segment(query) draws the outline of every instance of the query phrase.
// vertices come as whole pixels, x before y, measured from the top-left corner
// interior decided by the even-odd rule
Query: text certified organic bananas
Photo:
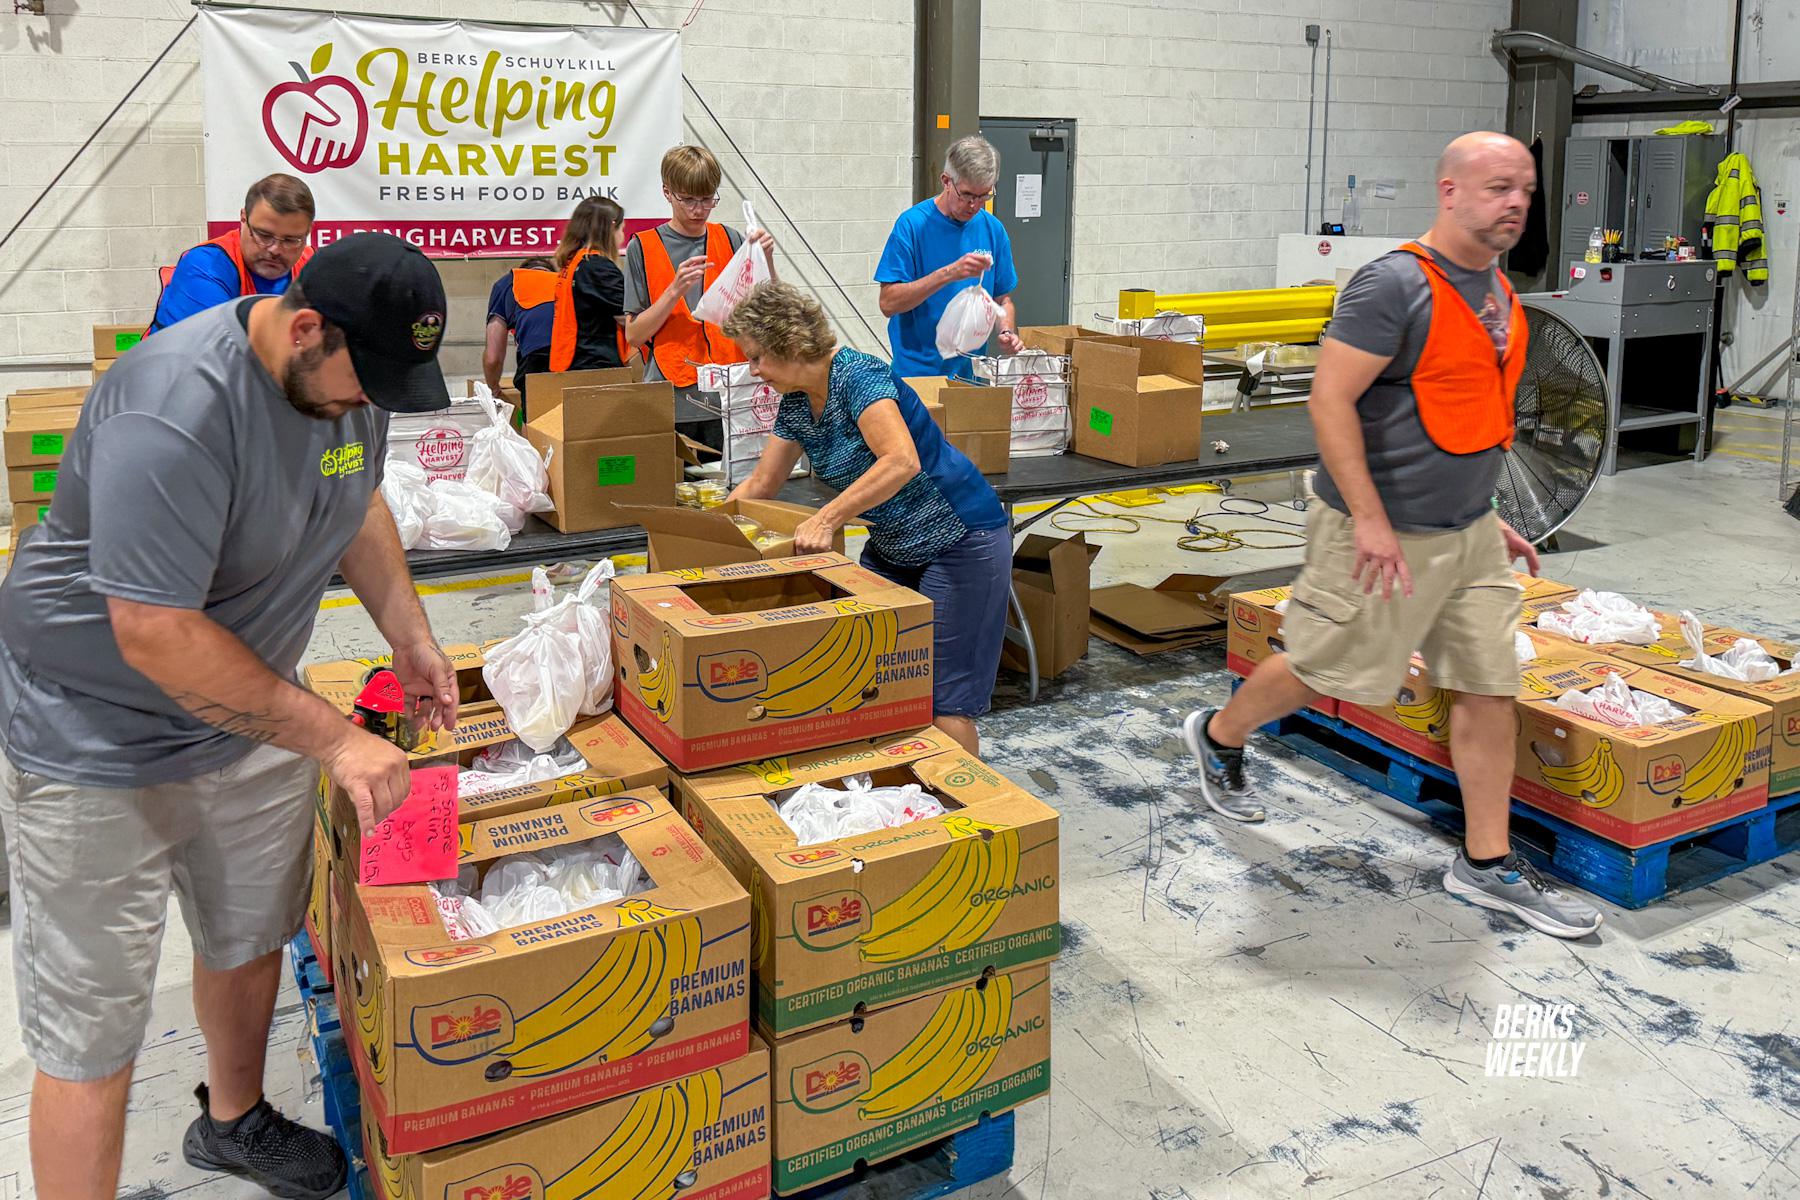
[[[930,872],[910,889],[874,914],[869,931],[860,938],[862,959],[880,963],[905,961],[936,950],[956,950],[977,942],[997,920],[1016,881],[1020,852],[1017,832],[968,817],[951,816],[943,819],[943,829],[954,839]]]

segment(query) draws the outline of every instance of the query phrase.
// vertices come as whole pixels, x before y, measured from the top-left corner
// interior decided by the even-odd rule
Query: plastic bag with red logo
[[[745,239],[691,312],[696,320],[717,326],[722,325],[737,305],[758,284],[774,277],[766,252],[760,243],[752,241],[750,235],[761,230],[755,219],[751,202],[746,199],[743,204]]]
[[[1640,645],[1654,644],[1662,634],[1655,613],[1618,594],[1587,589],[1557,608],[1540,613],[1537,622],[1538,628],[1584,644],[1621,643]]]
[[[552,616],[552,592],[547,573],[540,566],[533,571],[534,612],[524,615],[524,630],[492,648],[482,669],[483,679],[520,740],[535,751],[548,751],[565,735],[574,722],[588,693],[582,646],[564,619]]]
[[[1619,675],[1609,675],[1603,684],[1586,692],[1576,690],[1565,693],[1554,702],[1557,708],[1594,721],[1622,728],[1655,725],[1677,720],[1687,715],[1683,709],[1662,697],[1631,688]]]
[[[941,357],[949,359],[977,353],[986,345],[997,322],[1004,318],[1004,310],[979,282],[960,291],[950,301],[939,321],[936,330],[936,348]]]
[[[917,784],[875,787],[870,776],[864,774],[844,778],[842,788],[821,784],[805,784],[780,801],[777,812],[796,834],[799,845],[805,846],[859,835],[943,815],[943,806]]]
[[[475,398],[487,414],[490,423],[471,437],[465,481],[497,496],[505,506],[500,515],[510,533],[518,532],[529,513],[548,511],[554,506],[548,494],[548,462],[511,424],[512,406],[494,397],[484,384],[477,384]]]

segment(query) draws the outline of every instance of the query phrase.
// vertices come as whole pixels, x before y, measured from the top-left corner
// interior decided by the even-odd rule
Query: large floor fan
[[[1583,503],[1599,477],[1609,421],[1605,383],[1600,362],[1584,338],[1562,318],[1525,303],[1531,341],[1516,400],[1517,430],[1514,443],[1506,454],[1498,488],[1498,514],[1529,541],[1542,543],[1562,527]]]

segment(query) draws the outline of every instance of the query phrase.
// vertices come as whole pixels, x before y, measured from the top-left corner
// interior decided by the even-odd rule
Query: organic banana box
[[[770,1057],[768,1048],[752,1035],[748,1053],[723,1065],[573,1112],[535,1122],[485,1138],[415,1154],[392,1154],[368,1107],[363,1110],[363,1137],[370,1181],[378,1200],[673,1200],[765,1200],[771,1189]]]
[[[1035,966],[1000,974],[772,1043],[774,1189],[785,1195],[851,1173],[860,1162],[874,1163],[948,1135],[1049,1092],[1051,1080],[1050,986],[1048,966]]]
[[[1766,805],[1769,796],[1770,710],[1767,705],[1620,660],[1597,656],[1589,659],[1532,663],[1522,673],[1522,697],[1517,703],[1514,797],[1627,847],[1640,847],[1702,828]],[[1684,711],[1680,719],[1656,725],[1619,727],[1556,708],[1555,700],[1569,690],[1600,687],[1610,675],[1619,675],[1633,689],[1660,696]]]
[[[429,886],[344,886],[345,898],[333,941],[339,1002],[363,1098],[391,1153],[412,1153],[478,1137],[720,1066],[748,1052],[750,907],[744,891],[660,793],[647,789],[460,825],[459,861],[482,869],[507,856],[617,835],[650,875],[652,887],[610,903],[464,940],[450,939]]]
[[[1621,649],[1610,656],[1642,665],[1720,691],[1768,706],[1772,723],[1770,777],[1770,795],[1779,796],[1800,790],[1800,674],[1785,674],[1759,682],[1742,682],[1680,667],[1679,660],[1692,658],[1692,652],[1684,644],[1676,660],[1667,659],[1661,646]],[[1733,629],[1708,627],[1703,635],[1703,645],[1709,655],[1721,655],[1740,638],[1757,639],[1786,672],[1800,655],[1800,648]]]
[[[756,1021],[769,1035],[780,1037],[974,979],[989,970],[1005,971],[1054,959],[1060,950],[1058,813],[965,751],[943,731],[932,728],[899,737],[770,759],[697,776],[676,776],[676,786],[689,821],[752,894]],[[915,784],[942,803],[946,815],[854,837],[801,846],[773,801],[805,783],[832,785],[865,773],[876,787]]]
[[[932,720],[933,646],[932,605],[928,599],[857,566],[841,555],[831,553],[615,578],[611,586],[618,710],[637,732],[680,771],[690,773],[924,727]]]
[[[310,889],[304,924],[311,946],[327,982],[331,979],[333,961],[330,942],[332,928],[331,895],[334,886],[332,840],[322,812],[316,806],[312,845],[312,871]]]
[[[1293,589],[1284,586],[1232,594],[1229,598],[1226,650],[1226,667],[1232,673],[1246,679],[1260,662],[1286,649],[1281,637],[1284,611]],[[1322,697],[1310,708],[1327,716],[1338,716],[1340,702],[1330,697]]]

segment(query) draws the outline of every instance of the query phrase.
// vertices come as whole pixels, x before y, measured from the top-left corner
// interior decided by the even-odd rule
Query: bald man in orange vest
[[[305,183],[294,176],[276,173],[260,179],[248,189],[238,227],[184,252],[175,265],[161,268],[161,290],[152,322],[146,332],[150,335],[196,313],[234,299],[256,295],[281,295],[313,254],[309,242],[315,215],[314,198]]]
[[[1474,904],[1513,914],[1540,931],[1568,939],[1592,934],[1603,920],[1598,908],[1549,884],[1509,846],[1509,793],[1513,770],[1513,700],[1520,678],[1513,637],[1521,614],[1521,589],[1509,569],[1515,559],[1537,572],[1536,550],[1493,511],[1503,454],[1514,438],[1516,389],[1524,367],[1528,329],[1522,306],[1496,265],[1498,256],[1518,243],[1537,178],[1529,150],[1510,136],[1483,132],[1457,137],[1437,162],[1437,217],[1427,234],[1361,269],[1343,290],[1321,349],[1309,406],[1320,450],[1319,499],[1308,515],[1305,565],[1293,588],[1281,631],[1287,649],[1262,662],[1226,706],[1189,713],[1182,733],[1200,764],[1202,794],[1218,814],[1242,822],[1262,821],[1264,810],[1244,777],[1245,741],[1252,730],[1326,697],[1375,708],[1395,701],[1414,651],[1422,652],[1436,686],[1452,695],[1447,732],[1467,815],[1464,844],[1445,876],[1445,889]]]

